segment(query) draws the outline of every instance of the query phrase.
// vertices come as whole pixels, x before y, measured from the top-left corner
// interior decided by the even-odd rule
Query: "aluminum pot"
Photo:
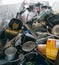
[[[10,47],[5,50],[5,55],[6,55],[5,59],[10,61],[11,60],[15,59],[17,51],[17,49],[13,47]]]

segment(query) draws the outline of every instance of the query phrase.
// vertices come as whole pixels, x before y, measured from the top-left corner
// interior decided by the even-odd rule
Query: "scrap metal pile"
[[[12,18],[8,24],[7,26],[3,27],[1,31],[0,32],[0,65],[58,65],[57,61],[56,63],[58,56],[57,58],[58,53],[59,43],[59,14],[54,14],[53,10],[52,9],[49,5],[45,5],[41,3],[37,3],[33,4],[28,5],[27,9],[25,6],[24,6],[22,11],[17,13],[16,18]]]

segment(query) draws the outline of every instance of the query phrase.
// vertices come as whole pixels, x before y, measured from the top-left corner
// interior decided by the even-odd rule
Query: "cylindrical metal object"
[[[13,47],[10,47],[5,50],[6,60],[13,60],[15,57],[17,50],[17,49]]]

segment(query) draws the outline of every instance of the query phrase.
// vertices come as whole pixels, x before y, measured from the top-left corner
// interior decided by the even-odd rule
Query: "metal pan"
[[[30,52],[31,51],[36,47],[35,42],[31,41],[27,41],[29,42],[25,42],[22,46],[22,50],[26,52]]]

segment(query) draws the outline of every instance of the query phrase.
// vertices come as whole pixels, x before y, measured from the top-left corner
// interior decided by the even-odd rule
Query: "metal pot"
[[[7,60],[11,60],[15,59],[16,54],[17,50],[17,49],[13,47],[10,47],[6,49],[5,52],[6,57],[4,58]]]

